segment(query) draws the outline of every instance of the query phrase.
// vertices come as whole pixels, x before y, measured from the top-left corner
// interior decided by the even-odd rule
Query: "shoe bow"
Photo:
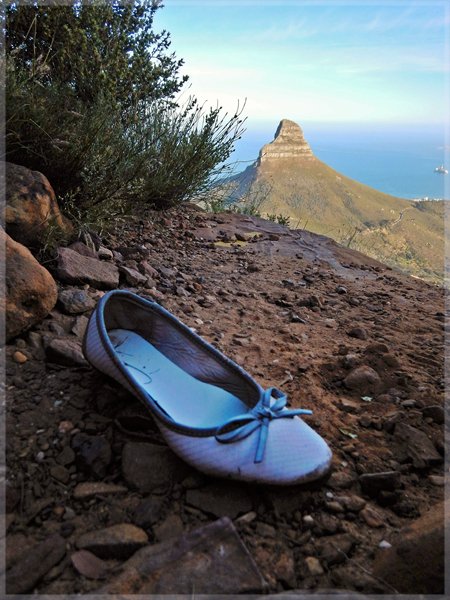
[[[244,439],[259,429],[259,436],[254,461],[256,464],[262,462],[267,440],[269,423],[273,420],[283,418],[292,418],[299,415],[313,414],[311,410],[303,409],[286,409],[287,396],[276,388],[272,387],[265,390],[261,399],[254,408],[247,413],[234,417],[226,422],[218,428],[215,434],[216,440],[221,443],[233,443]]]

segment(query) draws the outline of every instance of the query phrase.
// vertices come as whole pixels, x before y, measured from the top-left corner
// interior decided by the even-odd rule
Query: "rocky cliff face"
[[[239,202],[240,208],[250,213],[257,211],[262,215],[289,218],[292,226],[306,228],[311,232],[331,236],[339,243],[358,250],[382,262],[416,276],[441,284],[443,280],[444,230],[444,202],[417,202],[388,195],[348,177],[330,167],[315,156],[303,135],[301,127],[294,122],[284,119],[279,124],[273,141],[263,146],[255,163],[242,172],[227,181],[230,202]]]
[[[305,139],[301,127],[296,123],[287,119],[282,119],[275,134],[274,140],[270,143],[263,146],[260,152],[257,164],[258,166],[269,161],[283,159],[305,159],[310,160],[315,158],[312,151]]]

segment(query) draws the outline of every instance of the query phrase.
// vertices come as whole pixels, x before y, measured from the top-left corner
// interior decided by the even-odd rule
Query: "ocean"
[[[446,144],[444,127],[435,125],[422,126],[349,124],[341,123],[311,123],[301,124],[306,139],[317,157],[340,173],[383,192],[399,197],[410,199],[426,198],[450,200],[450,173],[446,175],[435,173],[434,169],[443,163],[450,172],[450,148]],[[261,147],[272,140],[278,123],[273,126],[252,124],[247,121],[247,129],[236,145],[234,154],[230,158],[230,162],[236,162],[235,173],[244,169],[256,159]]]

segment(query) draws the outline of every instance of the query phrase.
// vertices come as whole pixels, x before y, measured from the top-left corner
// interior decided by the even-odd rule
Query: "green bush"
[[[230,117],[219,107],[206,110],[193,98],[188,98],[181,107],[173,99],[186,79],[177,75],[182,62],[167,52],[170,42],[168,33],[155,34],[152,28],[154,14],[160,3],[146,1],[121,3],[77,2],[73,6],[45,7],[13,5],[7,9],[6,34],[6,159],[42,172],[47,176],[61,199],[70,198],[82,215],[113,216],[138,204],[162,208],[203,195],[213,179],[226,169],[225,164],[243,130],[240,108]]]

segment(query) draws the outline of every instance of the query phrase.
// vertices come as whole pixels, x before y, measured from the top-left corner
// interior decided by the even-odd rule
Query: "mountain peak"
[[[310,159],[314,158],[311,148],[305,139],[301,127],[293,121],[288,119],[282,119],[279,124],[275,134],[274,140],[270,143],[263,146],[259,154],[258,165],[270,161],[282,159]]]

